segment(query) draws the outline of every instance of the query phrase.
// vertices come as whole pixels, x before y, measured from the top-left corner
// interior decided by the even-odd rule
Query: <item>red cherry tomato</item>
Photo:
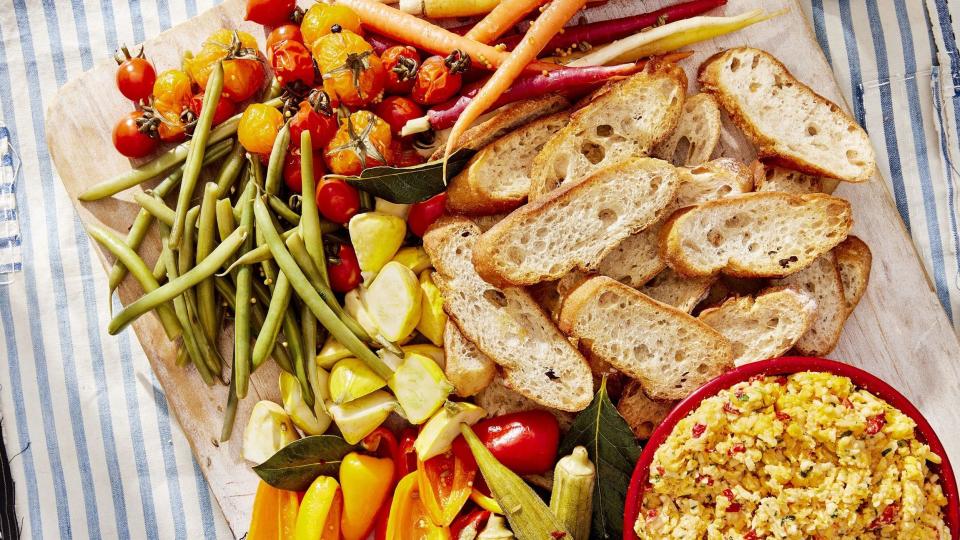
[[[424,60],[417,73],[410,96],[418,103],[425,105],[433,105],[441,103],[450,98],[458,92],[462,85],[462,73],[470,67],[470,57],[455,49],[448,57],[433,56]]]
[[[314,64],[311,54],[303,44],[297,41],[286,40],[273,45],[269,51],[271,64],[278,82],[283,86],[299,81],[308,87],[314,85],[315,75]]]
[[[237,104],[225,96],[221,96],[218,101],[214,114],[213,125],[218,125],[233,116],[237,111]],[[198,118],[202,111],[202,106],[205,94],[202,92],[192,97],[189,106],[191,110]]]
[[[142,112],[134,111],[122,118],[115,126],[112,134],[114,147],[123,155],[130,158],[141,158],[146,156],[155,150],[158,144],[157,140],[140,131],[137,120],[143,116]]]
[[[267,26],[278,26],[288,22],[296,6],[296,0],[247,0],[245,19],[251,21]]]
[[[556,461],[560,433],[557,419],[548,412],[541,410],[530,410],[503,415],[482,421],[473,426],[474,431],[490,452],[505,466],[517,474],[524,475],[542,474],[552,469]],[[462,437],[458,437],[454,442],[454,451],[469,451]]]
[[[386,49],[381,55],[381,60],[387,75],[385,89],[388,93],[397,94],[408,94],[412,88],[421,59],[419,54],[415,48],[410,46],[397,45]]]
[[[297,147],[291,149],[287,154],[283,169],[283,178],[286,185],[292,192],[298,193],[302,193],[301,149]],[[315,181],[320,179],[325,172],[323,161],[323,156],[321,151],[315,150],[313,153],[314,175]]]
[[[336,223],[345,224],[360,210],[360,198],[357,190],[340,179],[324,179],[317,184],[316,199],[319,212],[327,219]]]
[[[270,51],[275,44],[284,41],[294,41],[303,43],[303,36],[300,29],[300,26],[295,24],[284,24],[273,29],[268,36],[265,45],[265,50]]]
[[[339,128],[337,116],[327,94],[321,90],[314,90],[308,99],[302,102],[297,112],[291,119],[289,124],[292,144],[299,146],[299,142],[303,131],[309,131],[311,135],[311,144],[314,149],[322,149],[334,136]]]
[[[116,56],[119,65],[116,77],[116,84],[122,95],[135,102],[148,99],[151,94],[156,77],[155,67],[144,57],[144,52],[142,48],[137,56],[131,56],[127,47],[123,46]]]
[[[391,144],[390,157],[392,166],[397,167],[408,167],[418,165],[425,162],[426,158],[418,153],[412,146],[401,141],[395,140]]]
[[[406,97],[400,96],[389,96],[374,106],[373,112],[387,123],[395,135],[399,137],[403,126],[410,120],[424,116],[424,110],[414,101]]]
[[[407,218],[409,230],[414,234],[422,237],[426,230],[444,213],[446,198],[446,192],[442,192],[424,201],[412,205]]]
[[[354,249],[349,245],[342,243],[336,253],[338,261],[334,263],[328,263],[328,275],[332,289],[337,292],[344,293],[348,292],[356,288],[361,283],[361,274],[359,264]]]

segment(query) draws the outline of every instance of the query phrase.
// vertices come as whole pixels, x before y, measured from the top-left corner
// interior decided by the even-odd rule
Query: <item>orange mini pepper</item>
[[[299,511],[296,518],[296,529],[295,540],[324,540],[328,539],[339,540],[340,520],[340,512],[342,505],[342,497],[339,485],[334,478],[327,476],[321,476],[316,478],[307,490],[301,502]]]
[[[470,496],[478,467],[471,455],[462,457],[452,450],[424,461],[418,461],[417,469],[420,497],[429,517],[436,526],[450,526]]]
[[[246,537],[249,540],[294,540],[295,528],[299,505],[297,492],[277,489],[262,481],[259,484],[255,498],[249,531]]]
[[[341,520],[341,534],[345,540],[366,540],[374,525],[377,513],[381,505],[388,495],[393,484],[394,462],[389,458],[378,458],[353,452],[344,457],[340,466],[340,477],[343,493],[343,512]]]
[[[418,483],[418,472],[412,472],[403,478],[398,484],[394,494],[387,525],[386,540],[451,540],[449,527],[437,527],[429,518],[420,497]]]

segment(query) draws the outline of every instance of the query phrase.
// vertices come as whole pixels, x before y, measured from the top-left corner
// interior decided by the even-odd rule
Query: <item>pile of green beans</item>
[[[223,67],[218,63],[207,82],[203,106],[190,140],[158,156],[154,161],[100,183],[81,195],[83,202],[105,198],[158,177],[165,177],[153,188],[139,191],[132,196],[140,208],[125,238],[100,225],[88,225],[88,233],[117,259],[108,277],[111,295],[129,275],[138,284],[143,294],[114,315],[107,330],[114,335],[145,314],[155,312],[168,338],[181,342],[176,364],[193,366],[206,385],[229,385],[221,441],[230,438],[239,401],[248,396],[251,374],[272,358],[281,369],[294,375],[300,383],[303,399],[311,408],[320,393],[315,355],[328,333],[385,379],[393,371],[370,347],[377,344],[343,308],[330,287],[322,238],[341,227],[321,219],[313,196],[304,197],[294,209],[278,196],[287,145],[298,144],[302,152],[301,169],[304,192],[313,193],[316,185],[310,132],[304,132],[299,141],[292,141],[288,125],[279,131],[265,171],[257,157],[247,154],[235,138],[239,115],[213,128],[212,118],[223,87]],[[155,225],[159,234],[161,252],[152,269],[137,252]],[[233,349],[222,355],[217,343],[232,325]],[[280,107],[277,99],[265,103]]]

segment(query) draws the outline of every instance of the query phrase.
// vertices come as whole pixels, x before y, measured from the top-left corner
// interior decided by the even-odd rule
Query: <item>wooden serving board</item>
[[[866,184],[841,186],[836,193],[852,201],[856,224],[853,231],[868,243],[875,254],[871,279],[866,295],[847,324],[839,348],[830,356],[859,366],[887,380],[909,397],[930,420],[955,463],[960,461],[960,408],[955,405],[960,392],[960,345],[924,273],[914,247],[882,179],[876,177]],[[224,385],[209,390],[192,370],[174,367],[176,347],[167,340],[157,319],[149,314],[133,326],[231,528],[238,538],[246,532],[257,478],[239,455],[242,430],[251,408],[258,399],[277,399],[277,370],[263,369],[253,378],[252,394],[240,405],[234,436],[229,443],[217,445],[226,393]],[[83,222],[105,224],[124,235],[137,210],[130,191],[96,203],[77,203],[77,195],[100,180],[129,168],[131,164],[113,150],[110,138],[113,122],[132,107],[114,88],[115,63],[106,58],[97,67],[65,85],[47,113],[48,145],[65,187],[72,198]],[[769,11],[785,10],[782,16],[730,36],[694,46],[696,56],[684,61],[694,90],[696,66],[707,56],[730,46],[747,45],[765,49],[781,59],[797,77],[831,100],[842,103],[842,94],[796,0],[738,0],[723,8],[733,15],[759,6]],[[221,5],[146,42],[147,51],[159,71],[179,65],[182,52],[198,48],[208,34],[222,27],[248,30],[264,43],[264,30],[257,25],[242,22],[244,0],[228,0]],[[649,11],[676,0],[615,0],[585,11],[586,20],[608,19]],[[140,294],[138,286],[129,279],[120,287],[120,299],[127,304]],[[149,263],[157,256],[158,239],[152,234],[142,250]],[[100,253],[106,269],[113,259]]]

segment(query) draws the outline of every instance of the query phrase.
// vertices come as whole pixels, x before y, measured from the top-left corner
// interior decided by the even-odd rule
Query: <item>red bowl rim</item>
[[[784,357],[747,364],[736,368],[713,379],[675,406],[665,419],[653,432],[647,442],[635,467],[628,489],[625,503],[624,540],[638,540],[634,527],[639,511],[642,488],[647,483],[649,470],[655,451],[668,437],[677,423],[700,405],[703,400],[716,394],[720,391],[757,375],[787,375],[804,371],[825,372],[850,378],[857,387],[865,389],[906,414],[916,422],[917,438],[926,443],[942,460],[939,471],[942,487],[948,502],[944,517],[945,523],[953,538],[960,538],[960,506],[956,479],[945,449],[930,424],[910,401],[894,388],[874,375],[851,365],[827,359],[808,357]]]

